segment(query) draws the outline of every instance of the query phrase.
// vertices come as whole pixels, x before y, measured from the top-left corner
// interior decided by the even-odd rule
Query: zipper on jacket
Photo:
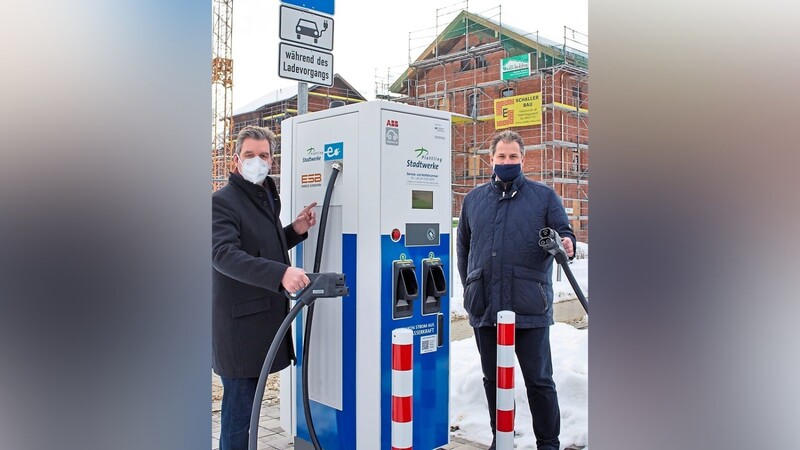
[[[542,299],[544,308],[544,311],[547,311],[548,309],[547,299],[546,294],[543,287],[541,283],[537,283],[537,284],[542,295]]]

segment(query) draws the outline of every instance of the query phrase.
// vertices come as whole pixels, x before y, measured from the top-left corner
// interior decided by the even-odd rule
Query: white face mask
[[[261,184],[265,179],[269,172],[270,167],[266,162],[257,156],[249,159],[241,159],[242,167],[242,176],[247,180],[255,184]]]

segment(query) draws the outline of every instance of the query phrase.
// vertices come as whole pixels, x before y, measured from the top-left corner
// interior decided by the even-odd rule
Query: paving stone
[[[280,424],[280,410],[279,405],[271,405],[267,406],[265,401],[262,406],[259,424],[258,450],[287,450],[294,449],[293,438],[287,434]],[[486,450],[489,446],[469,441],[461,437],[451,436],[449,444],[440,448],[440,450]],[[212,450],[219,450],[219,441],[221,422],[220,412],[215,410],[212,414]]]

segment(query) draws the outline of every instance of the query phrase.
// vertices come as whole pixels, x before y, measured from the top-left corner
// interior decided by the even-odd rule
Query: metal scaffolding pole
[[[232,73],[233,69],[232,50],[232,0],[214,0],[212,6],[212,113],[212,190],[216,190],[227,184],[227,172],[233,156],[233,144],[231,135],[233,128],[233,111],[232,92],[233,80]]]

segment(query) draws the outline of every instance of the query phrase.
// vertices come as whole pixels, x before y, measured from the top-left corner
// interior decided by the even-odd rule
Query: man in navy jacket
[[[266,128],[246,127],[238,134],[234,159],[236,167],[230,174],[228,184],[212,195],[212,368],[221,378],[224,389],[221,414],[220,450],[247,450],[249,422],[258,378],[269,347],[290,308],[283,291],[295,292],[306,286],[310,281],[302,269],[291,266],[288,250],[307,238],[307,230],[316,223],[313,203],[302,210],[292,224],[284,227],[279,218],[281,206],[275,183],[268,175],[276,142],[276,136]],[[270,372],[276,372],[286,367],[295,359],[291,337],[286,335]]]
[[[484,384],[493,435],[496,429],[496,335],[497,312],[504,310],[514,311],[516,319],[516,352],[523,375],[533,420],[533,429],[539,450],[559,450],[560,416],[556,388],[553,381],[548,327],[553,324],[553,292],[551,278],[554,258],[538,245],[540,229],[549,227],[557,231],[569,256],[574,257],[575,239],[562,203],[555,191],[544,184],[526,179],[521,169],[525,153],[523,140],[517,132],[506,130],[494,136],[491,145],[492,181],[472,190],[464,199],[457,231],[457,247],[458,269],[464,289],[464,302],[480,353]]]

